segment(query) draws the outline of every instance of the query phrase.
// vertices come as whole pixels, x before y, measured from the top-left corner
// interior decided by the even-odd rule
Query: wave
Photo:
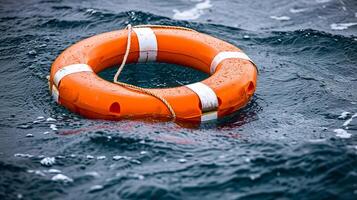
[[[174,12],[173,19],[182,20],[192,20],[197,19],[202,15],[204,14],[206,10],[212,7],[210,0],[206,0],[202,2],[200,0],[199,3],[195,4],[195,6],[194,7],[187,10],[181,11],[174,9],[173,12]]]

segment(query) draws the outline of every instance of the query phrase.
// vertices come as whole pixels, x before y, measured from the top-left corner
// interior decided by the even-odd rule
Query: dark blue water
[[[191,1],[123,0],[87,1],[49,0],[7,1],[1,0],[0,6],[0,199],[267,199],[357,199],[357,1],[353,0],[277,0],[227,1],[219,0]],[[163,24],[189,27],[225,40],[243,49],[258,65],[260,72],[256,94],[247,107],[227,118],[197,128],[190,128],[170,122],[126,121],[100,121],[88,120],[71,113],[51,100],[46,79],[52,62],[64,49],[80,40],[100,33],[124,28],[128,24]],[[126,67],[122,79],[145,87],[166,87],[185,84],[205,78],[201,73],[170,65],[137,66]],[[113,71],[106,71],[103,75],[109,79]]]

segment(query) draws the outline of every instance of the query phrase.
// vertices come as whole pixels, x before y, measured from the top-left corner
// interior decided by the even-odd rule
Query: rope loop
[[[134,28],[159,28],[174,29],[183,30],[197,32],[196,30],[184,27],[177,26],[163,25],[155,25],[149,24],[145,24],[143,25],[135,25]]]
[[[128,31],[127,41],[127,45],[125,53],[122,62],[117,71],[113,79],[114,83],[124,87],[144,93],[152,96],[158,99],[165,104],[165,105],[168,109],[174,121],[176,118],[176,114],[174,110],[167,100],[159,95],[147,89],[133,85],[125,83],[118,81],[118,78],[124,67],[128,58],[130,50],[131,44],[131,39],[132,29],[135,28],[153,27],[154,28],[165,28],[180,29],[194,31],[194,30],[182,27],[171,26],[159,25],[141,25],[131,26],[131,24],[128,24],[126,28]]]

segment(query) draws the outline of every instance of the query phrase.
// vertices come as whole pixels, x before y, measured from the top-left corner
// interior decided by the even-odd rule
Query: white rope
[[[128,30],[128,34],[127,45],[126,49],[122,62],[117,71],[114,77],[114,83],[118,83],[117,78],[118,80],[118,77],[123,69],[126,63],[127,59],[129,55],[129,52],[131,44],[131,40],[132,26],[130,24],[126,27]]]
[[[161,28],[172,29],[185,30],[190,31],[197,32],[196,30],[184,27],[176,26],[162,25],[158,25],[146,24],[144,25],[136,25],[132,28]]]
[[[176,114],[172,107],[168,102],[168,101],[159,95],[147,89],[143,88],[133,85],[121,82],[118,81],[118,78],[124,67],[126,63],[127,59],[129,55],[131,43],[131,35],[133,27],[129,24],[127,27],[128,33],[127,45],[123,60],[114,77],[113,81],[117,84],[124,87],[139,91],[146,94],[150,95],[158,99],[163,102],[168,109],[173,119],[177,118],[176,117]],[[134,28],[152,27],[159,28],[172,28],[177,29],[181,28],[187,30],[192,30],[186,28],[170,26],[150,25],[137,25],[139,26],[134,26]]]

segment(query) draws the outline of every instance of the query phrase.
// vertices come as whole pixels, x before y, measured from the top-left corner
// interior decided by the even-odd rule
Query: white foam
[[[45,175],[42,171],[38,170],[36,170],[35,173],[36,175],[45,176]]]
[[[90,8],[86,10],[86,13],[91,14],[95,14],[97,11],[93,9]]]
[[[117,155],[112,157],[113,159],[114,160],[119,160],[123,158],[123,156],[122,156]]]
[[[345,138],[343,139],[351,138],[352,134],[348,133],[346,130],[342,129],[334,129],[335,134],[336,132],[336,137]]]
[[[326,3],[332,1],[330,0],[316,0],[317,3]]]
[[[347,117],[350,113],[350,112],[345,111],[343,112],[342,112],[340,116],[339,115],[338,119],[346,119]]]
[[[131,160],[131,157],[125,156],[115,155],[117,156],[113,156],[113,160],[119,160],[123,159],[127,160]]]
[[[85,174],[89,176],[95,177],[96,178],[100,177],[100,174],[99,173],[95,171],[90,171],[92,172],[86,172]]]
[[[53,176],[51,180],[56,181],[58,181],[67,182],[65,183],[69,182],[73,182],[73,179],[69,177],[62,174],[58,174],[54,176]]]
[[[310,141],[308,142],[315,143],[321,143],[326,141],[326,139],[311,139],[307,141]]]
[[[353,118],[357,117],[357,113],[355,113],[355,114],[351,116],[352,117],[344,122],[343,126],[347,126],[352,122]]]
[[[141,164],[141,161],[134,159],[135,160],[131,160],[130,162],[136,164]]]
[[[89,159],[93,159],[95,157],[91,155],[87,155],[86,158]]]
[[[102,160],[106,159],[106,156],[97,156],[97,160]]]
[[[93,192],[98,191],[104,188],[102,185],[94,185],[90,187],[90,191]]]
[[[53,166],[51,165],[55,164],[55,158],[53,157],[46,157],[44,158],[40,161],[41,165],[48,166]]]
[[[61,173],[61,170],[55,169],[50,169],[46,172],[56,174]]]
[[[133,174],[129,177],[140,179],[138,180],[143,180],[145,177],[143,175],[139,174]]]
[[[30,55],[36,55],[37,53],[37,51],[35,50],[31,50],[27,53]]]
[[[306,8],[292,8],[288,10],[292,13],[299,13],[304,12],[308,9]]]
[[[176,9],[173,10],[174,13],[173,18],[179,20],[192,20],[197,19],[202,15],[204,14],[205,10],[212,7],[210,0],[204,0],[206,1],[201,1],[198,3],[192,8],[187,10],[181,11],[180,11]]]
[[[287,21],[291,19],[290,17],[286,16],[270,16],[271,19],[274,19],[280,21]]]
[[[34,156],[30,154],[28,154],[17,153],[13,155],[16,157],[28,158],[32,158]]]
[[[356,26],[357,24],[357,22],[351,22],[349,23],[334,23],[330,25],[331,29],[334,30],[343,30],[347,29],[352,26]]]
[[[262,175],[256,174],[253,174],[249,175],[249,178],[252,180],[254,180],[260,177]]]
[[[48,122],[55,122],[57,120],[55,119],[50,117],[45,120]]]
[[[51,124],[50,127],[50,129],[54,130],[52,131],[57,131],[58,130],[56,125],[55,124]]]
[[[39,170],[27,170],[28,173],[32,173],[40,176],[45,176],[45,174]]]

